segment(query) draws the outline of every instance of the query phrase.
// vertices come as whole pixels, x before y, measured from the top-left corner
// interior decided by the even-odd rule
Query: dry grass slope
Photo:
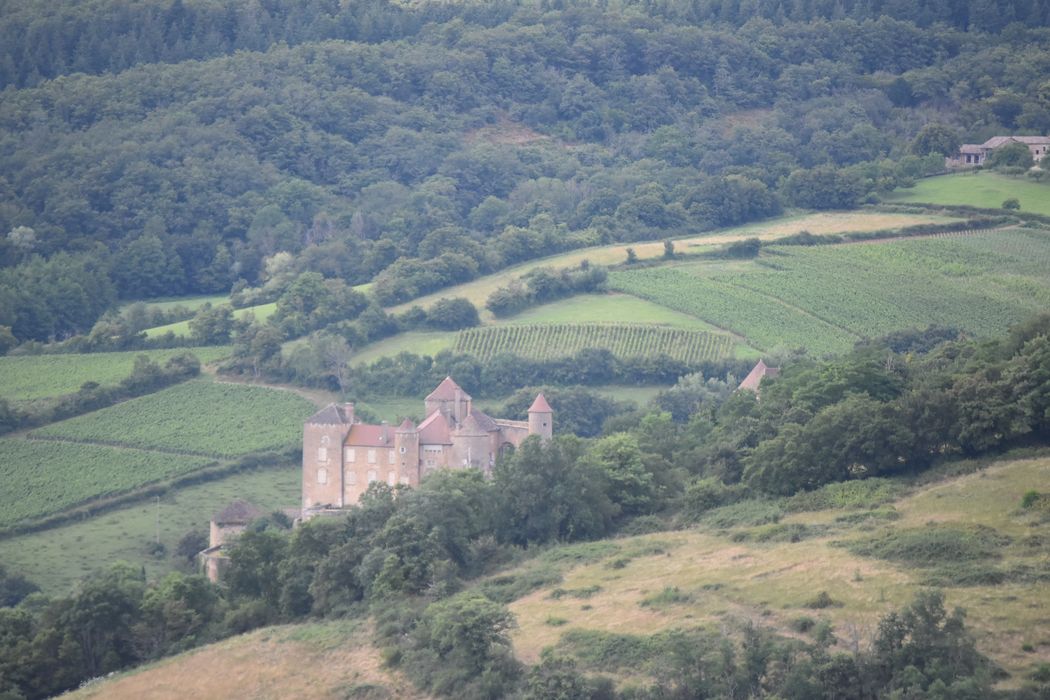
[[[871,521],[852,524],[840,520],[842,509],[786,515],[776,526],[740,527],[718,530],[707,526],[687,531],[655,534],[620,540],[618,552],[571,569],[562,582],[542,588],[510,604],[519,624],[513,638],[521,659],[536,663],[543,648],[556,645],[568,630],[590,630],[647,636],[667,629],[717,628],[750,619],[785,635],[798,636],[791,623],[804,616],[829,619],[844,650],[854,643],[869,644],[880,616],[909,602],[924,583],[924,571],[888,561],[855,555],[839,544],[871,535]],[[875,530],[893,531],[925,526],[930,522],[991,527],[1021,543],[1027,535],[1046,537],[1047,523],[1039,524],[1019,509],[1024,492],[1050,484],[1050,458],[1001,463],[982,472],[924,488],[892,504],[899,518]],[[1011,685],[1041,662],[1050,662],[1050,582],[949,587],[947,603],[964,607],[980,648],[1011,674]],[[1047,551],[1033,552],[1016,543],[1002,552],[1001,567],[1025,564],[1046,567]],[[758,541],[772,529],[805,525],[816,535],[799,541]],[[806,605],[822,590],[841,606],[813,609]],[[642,605],[669,589],[679,589],[668,603]],[[555,591],[598,591],[583,599]]]
[[[68,700],[160,700],[252,698],[258,700],[319,700],[354,698],[377,700],[384,698],[425,698],[403,678],[381,667],[378,653],[369,643],[370,632],[365,625],[341,621],[328,623],[266,628],[158,662],[149,667],[97,682],[62,697]]]

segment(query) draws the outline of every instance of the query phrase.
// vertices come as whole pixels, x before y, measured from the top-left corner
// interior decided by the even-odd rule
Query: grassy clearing
[[[400,674],[383,667],[378,651],[370,643],[371,630],[365,625],[354,621],[332,621],[328,622],[266,628],[160,661],[148,667],[98,682],[80,690],[61,696],[70,700],[106,699],[121,700],[204,698],[297,698],[303,700],[317,700],[335,698],[425,698]]]
[[[763,222],[715,231],[705,234],[675,239],[675,248],[680,252],[694,252],[707,247],[753,237],[768,240],[805,231],[820,235],[848,232],[861,232],[903,227],[926,223],[947,223],[959,219],[923,214],[904,214],[873,211],[853,211],[806,214],[781,217]],[[640,260],[657,259],[663,256],[663,242],[641,242],[594,247],[565,253],[525,263],[479,279],[443,290],[391,308],[391,312],[402,312],[415,305],[427,308],[441,298],[465,297],[478,307],[484,321],[491,321],[492,317],[484,307],[485,301],[492,292],[537,267],[567,268],[575,266],[586,260],[594,264],[611,265],[625,262],[627,247],[633,248]]]
[[[160,498],[159,504],[151,500],[86,518],[80,521],[42,531],[0,540],[0,559],[9,569],[18,571],[40,585],[50,595],[67,595],[76,582],[87,574],[112,562],[122,560],[145,568],[149,578],[157,578],[175,569],[175,562],[172,557],[180,538],[188,531],[196,529],[206,533],[210,517],[235,499],[241,498],[268,510],[296,506],[300,501],[300,470],[298,464],[289,464],[285,467],[234,474],[221,480],[188,486],[168,493]],[[147,549],[157,535],[158,513],[160,539],[168,554],[161,557],[153,556]],[[85,450],[83,446],[58,445],[58,447]]]
[[[174,349],[103,353],[0,357],[0,397],[11,400],[30,400],[53,397],[76,392],[86,382],[95,382],[101,385],[113,385],[131,374],[136,356],[145,355],[160,365],[174,355],[186,352],[184,348]],[[203,363],[210,363],[229,356],[230,346],[193,347],[190,351]]]
[[[262,322],[269,318],[276,310],[276,302],[233,310],[235,319],[240,320],[252,313],[256,320]],[[144,330],[148,338],[160,337],[170,331],[176,336],[185,337],[190,335],[189,321],[187,320],[148,329]],[[228,298],[220,297],[220,303],[225,302]]]
[[[229,295],[205,295],[197,296],[177,297],[158,299],[143,302],[148,309],[165,311],[179,306],[194,310],[198,309],[206,303],[217,305],[225,303],[229,303],[230,298]],[[122,304],[122,308],[128,306],[137,302],[131,301]]]
[[[571,356],[584,349],[604,349],[619,357],[651,357],[662,354],[683,362],[694,363],[719,360],[733,355],[732,339],[726,334],[686,330],[639,324],[536,324],[468,329],[458,334],[455,350],[487,361],[501,354],[510,353],[523,357],[544,360]]]
[[[354,355],[351,361],[355,364],[368,364],[384,357],[392,357],[402,352],[408,352],[419,355],[428,355],[433,356],[443,350],[450,349],[454,346],[457,332],[432,332],[412,331],[399,334],[379,341],[368,346],[362,351]]]
[[[689,631],[753,619],[784,634],[793,635],[801,614],[829,620],[844,648],[854,641],[868,643],[882,614],[909,603],[929,572],[903,562],[854,554],[838,544],[871,540],[872,522],[835,519],[858,514],[856,489],[841,489],[799,507],[835,503],[844,507],[790,514],[772,503],[771,524],[757,525],[758,512],[739,503],[737,516],[723,523],[730,531],[712,530],[708,523],[693,531],[663,533],[616,540],[620,549],[562,572],[557,582],[541,585],[510,604],[519,624],[513,638],[520,657],[535,662],[543,648],[556,645],[571,653],[587,635],[624,635],[643,639],[676,629]],[[1001,567],[1038,563],[1046,557],[1047,524],[1019,508],[1025,491],[1042,488],[1050,481],[1050,458],[1002,462],[980,473],[927,486],[901,498],[903,487],[879,483],[871,491],[877,503],[896,498],[878,511],[898,512],[898,520],[877,521],[875,535],[913,532],[930,521],[964,532],[983,532],[986,527],[1010,536],[1014,544],[996,549]],[[1050,657],[1050,583],[1029,581],[947,588],[948,603],[965,607],[980,648],[1017,678]],[[758,532],[790,526],[816,534],[797,540],[761,541]],[[595,590],[586,600],[552,593],[558,590]],[[555,627],[547,623],[549,618],[565,621]]]
[[[56,513],[87,500],[128,491],[147,483],[195,471],[213,462],[209,458],[162,454],[104,446],[35,441],[18,438],[0,439],[0,482],[5,486],[0,492],[0,528]]]
[[[33,435],[94,443],[114,444],[145,449],[156,449],[224,456],[232,456],[260,450],[280,448],[296,444],[301,439],[302,421],[316,410],[312,403],[291,392],[256,386],[195,380],[88,414],[50,425],[33,432]]]
[[[1001,334],[1008,326],[1050,306],[1050,282],[1044,262],[1050,260],[1050,234],[1038,231],[1006,230],[961,237],[894,241],[880,244],[813,247],[774,247],[751,263],[708,262],[612,272],[610,286],[697,316],[744,336],[751,345],[767,350],[779,347],[805,347],[817,353],[847,350],[858,338],[876,336],[898,329],[936,324],[953,326],[979,336]]]
[[[1050,215],[1050,183],[1038,183],[1023,177],[1009,177],[991,172],[967,172],[922,179],[912,188],[900,189],[885,197],[887,202],[912,203],[928,203],[948,205],[966,205],[994,209],[1000,209],[1004,199],[1017,198],[1022,206],[1020,211]]]

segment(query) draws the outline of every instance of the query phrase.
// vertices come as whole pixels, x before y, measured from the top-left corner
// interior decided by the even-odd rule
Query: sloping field
[[[256,386],[195,380],[101,410],[47,426],[31,433],[36,436],[75,441],[219,456],[233,456],[260,450],[280,448],[297,444],[301,438],[303,420],[317,410],[310,402],[294,393]]]
[[[145,355],[158,364],[162,364],[172,356],[188,351],[196,355],[203,365],[229,356],[230,346],[203,347],[123,352],[0,357],[0,397],[11,400],[28,400],[51,397],[76,392],[86,382],[95,382],[101,385],[112,385],[131,374],[136,356]]]
[[[585,348],[605,349],[618,357],[654,357],[662,354],[683,362],[694,363],[719,360],[731,356],[734,342],[728,335],[702,331],[691,331],[639,324],[538,324],[478,328],[460,331],[454,350],[485,360],[507,353],[540,360],[568,357]]]
[[[849,348],[857,340],[856,336],[801,309],[790,307],[743,287],[730,284],[715,276],[701,276],[681,267],[662,267],[614,272],[610,275],[610,287],[698,317],[716,325],[744,336],[749,344],[761,349],[805,347],[815,354],[834,352]]]
[[[183,474],[199,469],[212,462],[209,458],[150,452],[97,445],[82,445],[58,442],[9,438],[0,440],[0,483],[5,485],[0,491],[0,529],[26,520],[53,514],[85,501],[130,490],[150,482]]]
[[[95,683],[83,689],[61,696],[70,700],[161,700],[249,698],[315,700],[339,698],[425,698],[401,676],[382,667],[378,651],[369,644],[370,630],[362,623],[347,620],[325,623],[266,628],[163,660],[149,667]]]
[[[699,317],[741,335],[757,348],[806,347],[812,352],[843,351],[859,338],[875,336],[899,329],[937,324],[953,326],[979,336],[1002,333],[1008,326],[1050,306],[1050,282],[1045,261],[1050,260],[1050,233],[1040,231],[1004,230],[950,238],[901,240],[871,245],[847,245],[808,247],[774,247],[750,264],[693,263],[677,266],[613,272],[609,286]]]
[[[980,648],[1013,675],[1013,681],[1050,658],[1050,570],[1045,542],[1050,532],[1050,519],[1026,512],[1020,506],[1024,492],[1050,483],[1050,458],[1000,463],[980,473],[932,485],[878,509],[843,509],[771,516],[779,524],[749,525],[749,510],[764,511],[754,522],[768,521],[777,504],[755,509],[746,503],[718,510],[698,529],[614,540],[615,547],[569,570],[560,583],[544,587],[510,604],[519,624],[513,639],[519,657],[536,662],[543,647],[556,646],[572,654],[566,635],[578,631],[643,637],[672,629],[732,627],[750,619],[790,636],[798,636],[791,625],[800,617],[830,620],[842,648],[870,642],[880,616],[909,602],[917,590],[928,582],[932,570],[919,565],[851,553],[851,546],[872,538],[912,537],[935,526],[964,533],[989,529],[1006,544],[983,561],[965,561],[963,572],[987,565],[1004,572],[1028,571],[1027,577],[1010,577],[1001,584],[945,588],[949,604],[963,606]],[[833,604],[820,608],[810,604],[824,590]]]
[[[485,327],[501,328],[526,324],[557,324],[634,323],[699,331],[715,331],[715,327],[695,317],[628,294],[585,294],[533,307],[505,319],[491,319]],[[404,352],[431,356],[443,350],[455,349],[460,334],[454,332],[432,331],[410,331],[384,339],[370,345],[353,357],[354,364],[373,362],[382,357],[389,357]]]
[[[921,179],[912,188],[898,189],[884,199],[889,202],[910,203],[928,203],[948,205],[967,205],[998,210],[1006,199],[1016,198],[1020,201],[1021,211],[1050,215],[1050,182],[1037,183],[1024,177],[1009,177],[991,172],[968,172]]]
[[[262,322],[271,316],[276,311],[276,303],[269,303],[233,310],[234,319],[241,320],[251,313],[256,320]],[[158,337],[170,331],[176,336],[190,336],[189,320],[186,320],[144,330],[148,338]]]
[[[677,252],[686,252],[754,237],[769,240],[806,231],[818,235],[840,234],[847,232],[867,232],[906,227],[920,224],[947,223],[959,220],[947,217],[923,214],[906,214],[871,211],[854,211],[850,212],[828,212],[789,216],[673,240]],[[664,250],[662,242],[640,242],[587,248],[529,262],[392,307],[388,310],[397,314],[415,305],[427,308],[441,298],[464,297],[476,305],[485,321],[491,320],[491,315],[483,306],[492,292],[537,267],[567,268],[577,266],[584,260],[605,266],[625,262],[627,247],[632,248],[640,260],[657,259],[662,257]]]
[[[166,493],[157,501],[149,499],[41,531],[0,539],[0,560],[11,570],[17,570],[39,585],[46,594],[58,596],[68,595],[79,579],[105,566],[107,562],[125,561],[144,568],[149,579],[158,579],[178,567],[176,551],[180,539],[191,530],[207,533],[209,519],[236,498],[246,500],[268,512],[300,504],[301,474],[299,463],[290,463],[282,467],[236,473],[219,480],[190,485]],[[167,555],[156,557],[151,548],[158,535]],[[97,448],[74,445],[58,445],[63,448],[80,450],[84,455]]]

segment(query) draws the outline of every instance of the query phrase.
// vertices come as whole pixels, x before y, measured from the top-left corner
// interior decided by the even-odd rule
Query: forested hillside
[[[959,138],[979,140],[1000,131],[1040,133],[1050,130],[1050,4],[1044,1],[943,3],[799,2],[531,3],[128,2],[48,3],[26,0],[0,3],[0,230],[0,325],[12,328],[12,341],[61,339],[85,331],[118,300],[260,288],[251,301],[273,301],[296,276],[309,270],[350,285],[376,280],[371,293],[380,304],[392,304],[540,255],[611,240],[657,239],[770,216],[789,206],[845,209],[942,166],[939,153]],[[947,124],[949,140],[914,139],[929,124]]]

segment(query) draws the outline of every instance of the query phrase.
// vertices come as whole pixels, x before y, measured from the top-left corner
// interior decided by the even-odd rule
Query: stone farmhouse
[[[352,404],[331,404],[308,419],[304,425],[302,469],[302,519],[306,520],[316,515],[354,505],[373,481],[417,486],[427,474],[436,469],[478,468],[489,473],[498,456],[516,448],[530,435],[538,435],[545,441],[552,437],[553,411],[541,393],[529,408],[527,422],[492,418],[474,406],[472,398],[448,376],[424,400],[425,418],[418,426],[406,418],[396,429],[385,423],[373,425],[356,421]]]
[[[230,544],[252,521],[265,515],[263,510],[252,504],[242,500],[235,500],[211,518],[209,530],[209,546],[198,554],[198,560],[206,576],[214,583],[219,581],[229,562],[224,550],[225,545]]]
[[[983,165],[992,151],[1009,143],[1021,143],[1026,145],[1032,154],[1033,159],[1037,164],[1050,150],[1050,136],[994,136],[982,144],[963,144],[957,154],[946,158],[946,168],[962,168]]]

